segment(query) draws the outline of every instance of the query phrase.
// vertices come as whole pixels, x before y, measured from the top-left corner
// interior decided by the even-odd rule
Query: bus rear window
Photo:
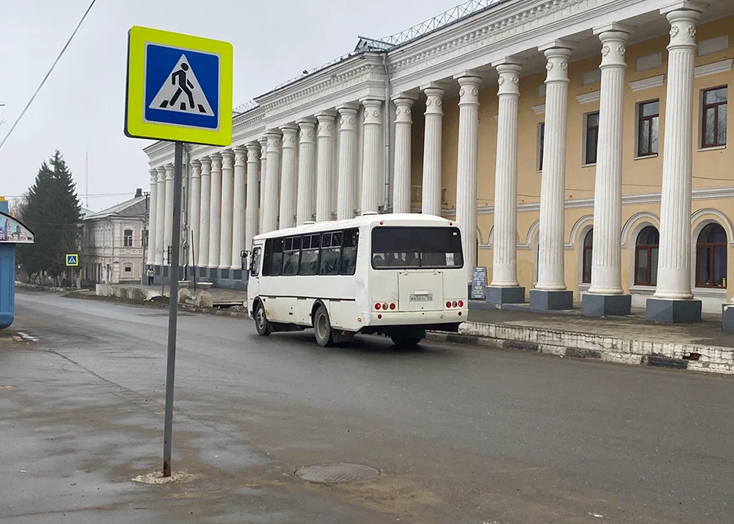
[[[379,269],[430,268],[463,268],[463,262],[460,232],[458,228],[440,227],[377,227],[372,230],[372,268]]]

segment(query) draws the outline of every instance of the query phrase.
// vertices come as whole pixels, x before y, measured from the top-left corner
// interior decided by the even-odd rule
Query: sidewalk
[[[459,335],[440,333],[432,335],[433,339],[472,343],[481,345],[546,353],[567,357],[591,359],[627,364],[660,366],[720,373],[734,373],[734,334],[722,331],[720,321],[708,320],[699,323],[670,325],[651,323],[645,320],[644,311],[635,311],[630,317],[592,318],[574,314],[554,314],[513,310],[471,309],[467,323],[461,326]]]
[[[247,297],[247,292],[243,290],[220,288],[212,287],[209,291],[211,295],[214,306],[231,305],[241,305],[246,303]],[[120,288],[140,290],[142,296],[144,294],[148,297],[143,300],[149,300],[155,296],[170,295],[170,286],[165,286],[157,285],[149,286],[136,283],[125,283],[123,284],[112,284],[112,288]],[[164,292],[160,292],[163,288]]]

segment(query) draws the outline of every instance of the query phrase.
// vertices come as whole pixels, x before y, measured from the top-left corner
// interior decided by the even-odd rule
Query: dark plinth
[[[230,277],[230,270],[228,269],[220,269],[220,273],[218,278],[225,279],[229,279]]]
[[[729,332],[734,332],[734,307],[723,305],[722,308],[722,330]]]
[[[573,305],[573,292],[568,290],[560,291],[547,291],[534,289],[530,291],[530,305],[531,309],[543,311],[552,310],[572,309]]]
[[[646,303],[646,317],[648,321],[664,323],[673,323],[696,322],[701,321],[702,307],[702,302],[699,300],[680,300],[649,298]]]
[[[500,305],[504,304],[521,303],[525,303],[525,287],[486,287],[487,295],[486,301],[493,304]]]
[[[582,296],[582,313],[584,316],[599,317],[614,315],[628,315],[631,311],[631,295],[600,295],[587,293]]]

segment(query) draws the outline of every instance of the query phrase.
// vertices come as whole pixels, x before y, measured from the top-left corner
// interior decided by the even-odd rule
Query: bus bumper
[[[468,312],[468,308],[456,308],[451,310],[416,312],[398,312],[390,311],[384,312],[374,311],[370,313],[363,323],[363,331],[374,331],[366,328],[378,328],[401,327],[421,327],[425,329],[456,331],[456,327],[461,323],[467,321]]]

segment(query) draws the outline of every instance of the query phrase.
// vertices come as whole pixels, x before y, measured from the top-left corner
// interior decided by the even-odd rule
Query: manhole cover
[[[377,477],[380,473],[378,469],[366,465],[349,463],[332,463],[302,467],[295,471],[295,475],[299,478],[308,482],[325,483],[339,483],[368,480]]]

